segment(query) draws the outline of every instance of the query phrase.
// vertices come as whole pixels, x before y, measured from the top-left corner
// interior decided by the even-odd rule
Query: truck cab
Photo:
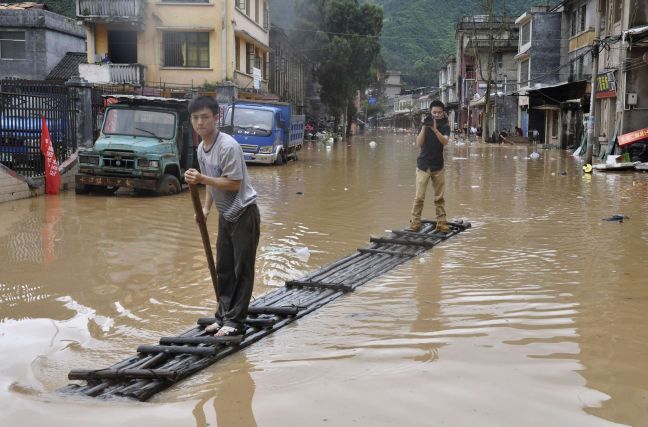
[[[111,95],[103,97],[111,101],[105,111],[100,134],[93,147],[79,150],[79,172],[76,176],[76,194],[92,192],[113,192],[122,187],[132,188],[137,192],[146,192],[158,195],[178,194],[182,189],[185,170],[192,167],[194,154],[189,117],[187,110],[188,100],[130,95]]]
[[[291,105],[287,103],[256,101],[238,101],[225,107],[223,131],[233,136],[242,148],[247,163],[274,164],[280,165],[291,159],[297,161],[297,152],[302,148],[304,129],[304,115],[291,115]]]

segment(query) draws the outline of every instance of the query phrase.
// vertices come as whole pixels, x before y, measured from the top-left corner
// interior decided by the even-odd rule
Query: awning
[[[539,85],[527,90],[529,96],[542,98],[551,103],[558,104],[573,99],[581,98],[585,96],[588,83],[585,79],[580,81],[572,82],[563,82],[552,84]]]

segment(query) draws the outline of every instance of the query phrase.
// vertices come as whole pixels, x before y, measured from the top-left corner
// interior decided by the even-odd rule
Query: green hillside
[[[363,0],[383,7],[385,17],[381,41],[383,57],[389,69],[397,69],[402,71],[405,82],[413,86],[423,86],[437,83],[437,70],[447,55],[455,52],[455,28],[460,16],[484,14],[483,1],[476,0]],[[294,0],[270,0],[272,22],[290,29],[294,15]],[[505,14],[516,17],[526,11],[532,4],[556,4],[555,0],[538,0],[530,2],[526,0],[496,0],[496,9],[498,14]]]

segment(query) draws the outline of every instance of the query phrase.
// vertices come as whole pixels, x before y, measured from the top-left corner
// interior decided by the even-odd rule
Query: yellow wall
[[[101,24],[97,24],[95,28],[95,55],[100,55],[98,56],[104,57],[108,52],[108,30],[106,25]]]
[[[145,31],[138,38],[138,61],[147,66],[147,81],[172,83],[199,86],[205,83],[213,83],[224,80],[221,70],[222,66],[221,52],[222,40],[222,24],[221,13],[223,0],[214,0],[212,4],[190,4],[174,5],[149,2],[147,10],[147,25]],[[161,66],[162,60],[162,31],[210,31],[210,50],[209,54],[210,64],[209,69],[197,68],[165,68]]]

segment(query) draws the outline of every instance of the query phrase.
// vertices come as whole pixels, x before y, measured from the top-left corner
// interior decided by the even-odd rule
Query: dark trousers
[[[256,203],[246,207],[245,211],[236,222],[229,222],[220,214],[219,219],[218,233],[216,245],[216,269],[218,284],[218,307],[215,317],[221,325],[242,329],[253,290],[256,252],[260,233],[260,215]]]

